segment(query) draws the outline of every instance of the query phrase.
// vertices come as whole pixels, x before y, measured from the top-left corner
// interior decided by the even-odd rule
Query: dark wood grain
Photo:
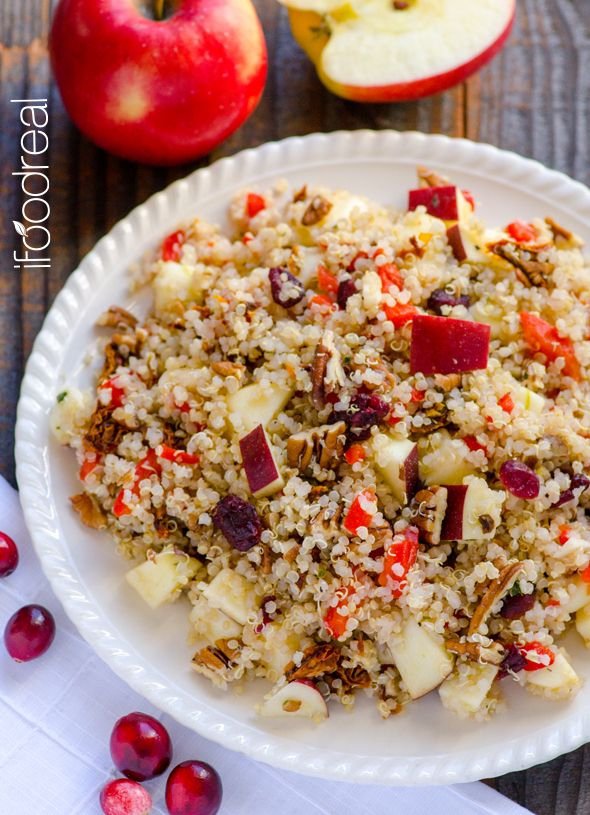
[[[69,123],[50,77],[46,42],[50,15],[50,0],[1,0],[0,7],[0,189],[3,216],[0,222],[0,331],[0,465],[2,474],[14,480],[13,435],[17,397],[24,364],[47,308],[79,260],[107,230],[134,205],[206,161],[169,170],[138,166],[107,156],[87,142]],[[519,0],[518,22],[509,44],[491,66],[463,86],[431,99],[400,105],[359,105],[334,98],[318,81],[312,66],[293,42],[284,10],[273,0],[255,0],[269,43],[270,71],[265,95],[255,115],[208,159],[212,160],[273,139],[316,131],[365,128],[414,129],[482,140],[530,156],[588,183],[590,175],[590,6],[589,0]],[[20,130],[12,99],[35,96],[50,98],[50,132],[52,265],[50,270],[33,270],[21,275],[13,269],[12,253],[18,244],[11,223],[22,207],[20,188],[10,174],[18,167]],[[588,815],[590,811],[590,749],[584,748],[543,766],[497,779],[492,783],[501,791],[539,815]]]

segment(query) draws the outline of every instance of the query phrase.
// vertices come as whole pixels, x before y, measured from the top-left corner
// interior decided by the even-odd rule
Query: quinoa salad
[[[590,645],[590,339],[590,269],[578,237],[550,217],[493,227],[479,220],[474,195],[434,172],[421,167],[404,211],[395,211],[348,192],[278,182],[268,191],[243,190],[231,201],[227,230],[194,219],[172,233],[135,273],[133,286],[150,286],[154,303],[146,317],[113,305],[97,322],[102,366],[93,389],[85,391],[69,385],[58,395],[51,420],[56,438],[76,451],[81,489],[70,501],[85,525],[108,531],[129,563],[126,582],[155,613],[183,595],[190,603],[192,667],[222,688],[263,677],[258,714],[323,720],[336,702],[351,708],[358,692],[370,695],[385,719],[433,690],[447,709],[462,717],[487,718],[500,705],[507,682],[552,700],[568,699],[582,683],[559,637],[572,628]]]

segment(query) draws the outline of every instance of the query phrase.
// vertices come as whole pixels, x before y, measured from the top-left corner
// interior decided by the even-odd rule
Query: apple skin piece
[[[258,426],[239,441],[242,458],[250,490],[253,496],[257,498],[268,496],[282,489],[284,485],[284,481],[279,471],[269,439],[262,425]]]
[[[104,0],[60,0],[55,10],[49,40],[52,68],[66,109],[78,128],[100,147],[124,159],[158,165],[172,165],[190,161],[209,152],[239,127],[254,110],[262,94],[267,74],[267,52],[260,23],[250,0],[177,0],[174,10],[167,19],[159,21],[151,18],[156,1]]]
[[[440,92],[460,83],[482,67],[498,53],[508,38],[514,21],[516,2],[512,0],[444,0],[436,5],[420,0],[406,10],[394,12],[391,3],[384,0],[367,4],[367,11],[363,12],[361,4],[352,5],[340,0],[280,0],[288,9],[293,36],[315,65],[319,78],[330,91],[344,98],[360,102],[384,102],[409,101]]]
[[[485,261],[485,255],[478,247],[466,230],[467,229],[459,223],[451,225],[447,230],[447,240],[455,258],[458,263],[470,262],[475,263]]]
[[[447,186],[443,187],[429,187],[409,190],[408,211],[414,211],[420,206],[424,206],[428,214],[445,221],[465,221],[470,217],[472,210],[458,187],[454,186]]]
[[[266,699],[258,708],[258,712],[261,716],[286,718],[301,717],[311,719],[317,722],[324,720],[328,717],[328,708],[321,694],[310,681],[302,680],[294,680],[281,688]]]
[[[413,319],[410,357],[411,373],[421,372],[427,375],[439,373],[444,374],[467,372],[487,368],[489,351],[490,325],[463,320],[420,314]]]
[[[272,419],[282,411],[293,395],[294,389],[289,386],[272,383],[266,386],[256,382],[241,388],[227,397],[227,402],[230,422],[236,431],[248,431],[260,424],[266,428]]]
[[[375,461],[377,468],[388,485],[397,501],[404,505],[408,503],[418,489],[419,478],[418,463],[418,448],[416,444],[408,439],[396,438],[386,434],[378,433],[373,438],[372,445]]]
[[[499,669],[497,665],[487,664],[471,663],[466,674],[454,674],[448,677],[439,687],[439,694],[444,707],[464,718],[476,714],[481,707],[493,685]]]
[[[441,540],[481,540],[493,538],[496,528],[501,524],[501,510],[505,497],[504,491],[493,490],[489,487],[484,479],[473,476],[467,476],[462,485],[447,485],[447,509],[442,526],[441,535]]]
[[[405,623],[399,636],[387,644],[396,665],[412,699],[417,699],[439,686],[453,670],[454,661],[452,656],[446,649],[442,638],[428,630],[411,617]]]

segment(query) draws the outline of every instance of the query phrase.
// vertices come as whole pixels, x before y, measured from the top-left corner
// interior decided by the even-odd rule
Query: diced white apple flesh
[[[190,618],[193,625],[196,637],[212,645],[219,639],[240,639],[244,627],[219,609],[212,606],[205,597],[201,596],[197,600],[191,611]]]
[[[203,594],[211,606],[220,610],[241,625],[245,625],[249,617],[257,611],[259,604],[259,597],[254,586],[244,577],[232,569],[226,568],[221,570],[205,588]]]
[[[544,412],[546,401],[543,396],[521,385],[517,384],[515,388],[510,391],[512,397],[514,402],[522,407],[527,413],[534,415],[540,415]]]
[[[420,461],[420,478],[427,485],[455,485],[462,484],[465,477],[474,474],[475,469],[466,458],[469,452],[467,445],[460,439],[453,439],[447,434],[441,433],[434,449],[422,457]]]
[[[276,678],[280,677],[288,663],[292,661],[293,655],[297,650],[302,650],[302,636],[278,623],[268,623],[258,637],[262,647],[260,661]]]
[[[289,7],[332,13],[329,17],[331,36],[321,55],[321,70],[334,82],[342,85],[371,88],[412,83],[460,70],[489,50],[505,35],[514,13],[514,0],[453,0],[447,3],[436,0],[420,0],[401,12],[394,12],[390,0],[375,0],[371,3],[355,4],[356,14],[338,14],[337,9],[345,4],[332,0],[283,0]]]
[[[394,662],[411,697],[417,699],[439,686],[444,679],[450,674],[453,668],[453,656],[445,649],[443,639],[422,626],[413,618],[409,618],[405,624],[400,635],[389,644],[389,648],[393,657]]]
[[[239,441],[243,463],[251,493],[254,497],[259,498],[274,494],[284,487],[284,482],[275,459],[273,448],[262,425],[259,425]]]
[[[316,276],[318,267],[322,262],[323,258],[321,253],[315,248],[311,248],[299,247],[299,256],[302,258],[300,267],[296,275],[300,281],[304,286],[308,286]]]
[[[491,489],[484,479],[469,475],[464,481],[464,485],[448,485],[448,497],[447,512],[443,523],[442,540],[482,540],[492,538],[501,522],[501,512],[505,496],[504,492]]]
[[[534,671],[524,672],[525,683],[533,690],[543,690],[543,695],[547,695],[555,699],[564,699],[570,696],[581,684],[579,677],[563,654],[558,651],[553,665]]]
[[[183,586],[203,568],[201,563],[195,559],[181,554],[177,554],[171,550],[164,550],[150,559],[127,572],[126,579],[129,585],[133,587],[142,598],[151,608],[155,609],[168,602],[175,600],[179,595]]]
[[[59,443],[66,445],[80,435],[81,429],[90,417],[95,409],[95,398],[89,390],[83,391],[75,387],[67,387],[59,395],[50,415],[50,424],[52,432]]]
[[[161,261],[158,265],[157,271],[153,281],[156,314],[163,314],[173,308],[179,300],[183,303],[192,302],[201,302],[208,283],[208,277],[191,266],[172,261]]]
[[[376,466],[395,497],[402,505],[406,505],[416,491],[418,484],[418,449],[416,444],[410,440],[379,433],[373,439],[372,444]]]
[[[586,606],[590,605],[590,584],[584,582],[580,576],[576,576],[572,579],[568,588],[569,598],[566,602],[560,605],[560,611],[570,614],[574,614]]]
[[[253,383],[242,388],[227,397],[227,401],[230,421],[237,432],[248,431],[260,424],[266,428],[270,421],[282,411],[291,398],[294,392],[292,388],[284,385]]]
[[[590,647],[590,605],[586,604],[576,611],[575,620],[575,625],[576,629],[584,641],[586,645]]]
[[[289,683],[274,693],[259,706],[258,711],[260,715],[268,717],[304,717],[318,722],[324,720],[328,717],[328,709],[326,703],[321,694],[312,684],[305,681],[296,680]]]
[[[447,239],[455,258],[459,263],[468,262],[472,263],[485,262],[485,256],[466,228],[458,222],[447,229]]]
[[[489,664],[471,663],[467,666],[462,666],[464,673],[455,672],[442,683],[439,688],[439,694],[444,707],[461,716],[471,716],[478,712],[484,703],[487,696],[493,685],[494,680],[499,670],[497,666]]]
[[[332,206],[325,219],[319,223],[323,229],[330,229],[334,227],[341,221],[349,219],[355,212],[361,214],[369,209],[367,200],[358,196],[342,191],[337,191],[331,198]]]

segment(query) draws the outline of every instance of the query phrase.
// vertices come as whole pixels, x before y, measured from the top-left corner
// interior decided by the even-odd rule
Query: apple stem
[[[156,20],[162,20],[164,16],[164,6],[165,0],[154,0],[154,15]]]

